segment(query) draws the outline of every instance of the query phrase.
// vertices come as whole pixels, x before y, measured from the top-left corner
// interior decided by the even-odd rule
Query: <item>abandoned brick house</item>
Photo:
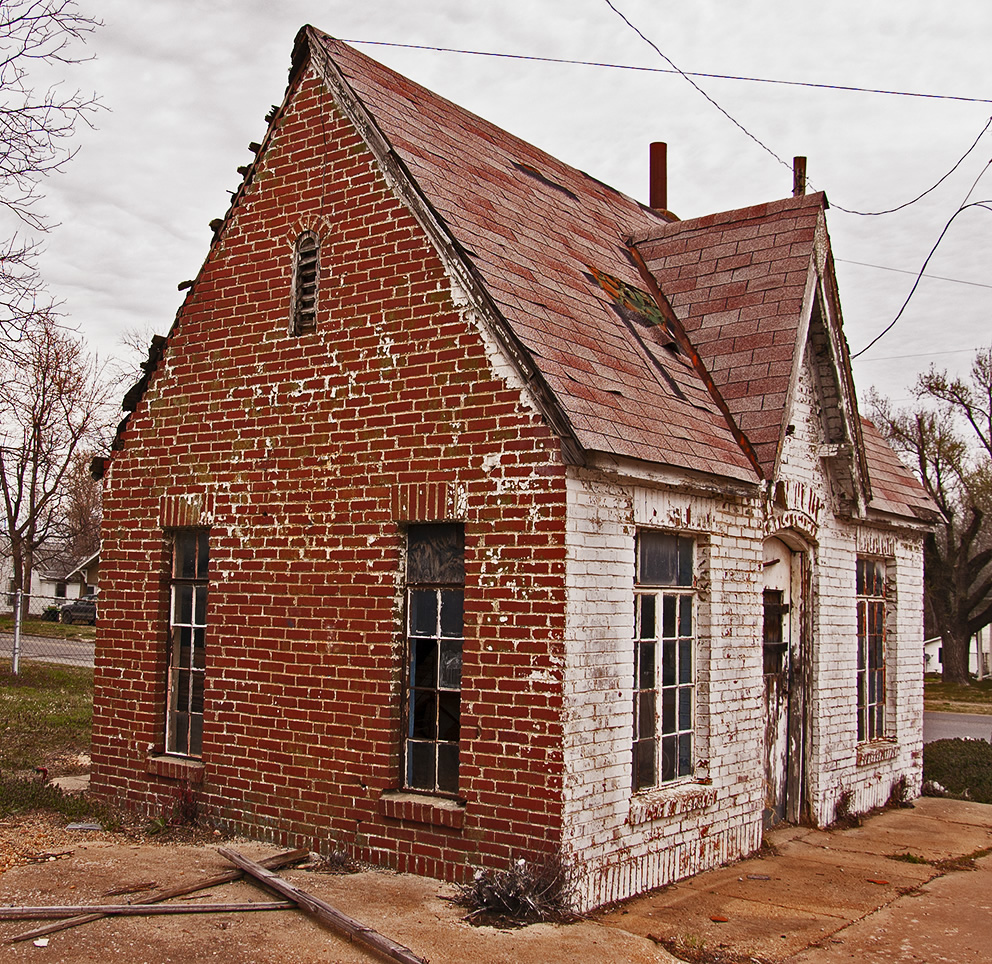
[[[635,202],[310,27],[297,36],[289,85],[167,338],[156,345],[104,469],[105,513],[93,750],[93,786],[147,812],[162,812],[188,783],[211,820],[269,839],[451,879],[520,857],[560,853],[579,869],[576,905],[591,908],[755,851],[765,825],[781,819],[829,823],[842,796],[855,812],[885,803],[895,787],[916,794],[921,774],[921,542],[933,506],[877,432],[858,416],[820,193],[690,220]]]

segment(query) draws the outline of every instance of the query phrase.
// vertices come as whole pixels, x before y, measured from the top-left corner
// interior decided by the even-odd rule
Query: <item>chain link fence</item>
[[[97,601],[94,595],[83,596],[78,599],[22,593],[18,590],[0,597],[0,666],[8,667],[16,675],[24,661],[34,660],[52,663],[90,667],[94,666],[95,623],[97,616]]]

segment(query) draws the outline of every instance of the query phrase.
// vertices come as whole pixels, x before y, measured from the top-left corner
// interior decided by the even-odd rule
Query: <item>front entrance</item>
[[[770,538],[764,543],[764,567],[763,670],[765,737],[765,781],[766,791],[764,823],[766,829],[784,820],[795,822],[801,818],[804,779],[806,682],[803,622],[803,598],[805,554],[793,551],[782,539]]]

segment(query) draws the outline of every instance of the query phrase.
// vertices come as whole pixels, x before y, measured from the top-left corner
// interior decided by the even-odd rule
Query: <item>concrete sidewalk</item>
[[[992,949],[992,806],[922,797],[911,809],[891,810],[864,820],[862,827],[827,831],[791,826],[768,834],[773,853],[707,873],[630,902],[600,916],[601,922],[643,936],[662,939],[677,956],[700,961],[789,961],[798,964],[835,964],[839,962],[968,962],[989,960]],[[960,860],[978,854],[977,860]]]

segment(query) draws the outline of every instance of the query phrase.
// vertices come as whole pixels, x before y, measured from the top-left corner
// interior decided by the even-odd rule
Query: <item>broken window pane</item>
[[[207,572],[209,559],[207,530],[177,530],[173,536],[171,571],[170,642],[167,685],[169,694],[167,709],[165,749],[167,753],[196,756],[201,754],[204,704],[204,674],[206,663]]]
[[[440,644],[440,659],[438,684],[441,689],[460,689],[462,665],[462,640],[443,638]]]
[[[408,528],[407,573],[407,584],[463,585],[465,580],[464,569],[464,527],[460,524],[434,524],[430,525],[412,525]]]
[[[411,788],[450,793],[457,792],[458,772],[458,742],[460,735],[460,689],[462,670],[464,622],[464,529],[461,524],[411,525],[407,532],[407,584],[409,673],[410,695],[408,704],[406,785]]]

